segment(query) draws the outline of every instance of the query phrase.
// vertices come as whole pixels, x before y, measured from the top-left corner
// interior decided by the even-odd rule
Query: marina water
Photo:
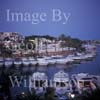
[[[26,68],[22,70],[24,71],[28,71],[26,70],[33,72],[33,73],[36,72],[42,72],[46,73],[46,74],[48,77],[48,79],[53,79],[55,73],[57,73],[59,71],[64,70],[64,72],[68,73],[70,77],[72,74],[83,73],[87,73],[95,75],[100,75],[100,47],[98,47],[97,50],[97,54],[95,58],[94,57],[93,61],[85,61],[80,63],[82,64],[78,64],[64,65],[57,65],[57,64],[45,66],[34,66],[30,68],[32,69]],[[30,88],[24,88],[23,86],[21,87],[16,87],[16,86],[13,88],[11,88],[11,93],[14,97],[14,95],[23,91],[26,91]]]
[[[94,57],[93,61],[85,61],[80,63],[82,64],[78,64],[66,65],[58,65],[54,64],[56,65],[44,66],[39,66],[34,68],[33,72],[37,71],[46,73],[49,78],[52,79],[55,73],[61,70],[63,70],[70,75],[80,73],[87,73],[91,74],[98,75],[100,74],[100,47],[98,47],[97,50],[97,54],[95,58]]]

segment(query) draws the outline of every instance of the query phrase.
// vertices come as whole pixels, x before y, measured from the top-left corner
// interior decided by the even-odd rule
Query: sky
[[[60,34],[64,34],[67,36],[69,36],[82,39],[100,39],[100,0],[0,0],[0,31],[3,32],[16,32],[20,33],[25,36],[28,35],[49,35],[58,37]],[[21,20],[15,21],[17,20],[12,21],[11,13],[15,13],[15,12],[23,14],[23,20],[24,20],[25,16],[24,14],[26,13],[26,12],[30,14],[31,18],[30,20],[32,20],[32,14],[34,13],[38,13],[39,19],[40,21],[40,17],[41,13],[45,13],[46,14],[38,24],[32,24],[32,22],[30,21],[20,21]],[[58,22],[56,21],[54,23],[53,18],[53,10],[60,10],[60,15],[55,17],[56,19],[57,20],[57,18],[61,17]],[[64,17],[64,13],[68,18],[68,14],[70,14],[70,16],[65,24],[62,23],[65,21]],[[9,16],[10,20],[8,22],[7,17],[7,10],[9,10],[10,11]],[[57,13],[58,12],[54,13],[57,14]],[[46,21],[43,21],[44,20]]]

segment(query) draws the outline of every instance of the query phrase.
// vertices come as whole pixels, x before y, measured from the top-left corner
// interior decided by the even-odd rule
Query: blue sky
[[[22,34],[23,35],[31,35],[33,34],[44,35],[46,34],[54,36],[58,36],[63,33],[70,36],[75,37],[82,39],[100,39],[100,0],[0,0],[0,31],[6,32],[4,31],[13,32],[18,32]],[[16,21],[11,22],[7,22],[6,17],[7,17],[6,12],[7,9],[9,9],[13,12],[20,12],[22,13],[27,12],[31,14],[35,12],[42,13],[40,12],[45,12],[47,15],[47,21],[43,22],[41,22],[38,24],[31,24],[31,22],[14,22]],[[52,9],[59,9],[63,12],[67,13],[71,13],[71,15],[67,23],[66,24],[62,24],[62,21],[56,23],[52,22],[51,22],[50,18],[52,17],[52,12],[51,14]]]

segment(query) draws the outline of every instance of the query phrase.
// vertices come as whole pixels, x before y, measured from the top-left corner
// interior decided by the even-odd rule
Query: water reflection
[[[69,74],[70,75],[77,73],[83,73],[96,74],[100,74],[100,61],[99,63],[100,55],[100,48],[97,48],[97,54],[96,58],[92,61],[88,61],[88,62],[85,61],[80,64],[75,64],[67,65],[63,65],[59,64],[61,65],[53,64],[55,65],[41,66],[26,66],[22,67],[22,71],[25,72],[29,71],[27,72],[33,72],[31,73],[36,72],[43,72],[47,74],[49,78],[52,78],[55,73],[61,70],[63,70]]]

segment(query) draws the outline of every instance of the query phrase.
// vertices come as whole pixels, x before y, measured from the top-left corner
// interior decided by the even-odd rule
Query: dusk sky
[[[33,35],[31,34],[38,35],[47,35],[58,36],[63,33],[69,36],[70,34],[70,36],[82,39],[100,39],[100,0],[0,0],[0,31],[3,32],[18,32],[25,36],[26,35]],[[7,19],[7,10],[9,10],[11,14],[12,13],[16,12],[18,13],[22,13],[23,15],[23,20],[24,20],[24,16],[25,12],[29,13],[30,15],[30,21],[22,21],[19,19],[18,23],[16,20],[12,21],[11,16],[10,14],[9,18],[10,18],[8,22]],[[37,13],[40,15],[41,13],[45,13],[46,15],[46,16],[42,18],[45,18],[45,21],[41,21],[37,24],[32,24],[32,16],[31,16],[33,13]],[[53,15],[52,10],[60,10],[61,12],[61,20],[60,20],[57,22],[52,21]],[[66,23],[64,25],[63,22],[65,21],[63,13],[65,13],[68,18],[68,14],[70,14],[70,15]],[[58,18],[57,16],[56,18]]]

